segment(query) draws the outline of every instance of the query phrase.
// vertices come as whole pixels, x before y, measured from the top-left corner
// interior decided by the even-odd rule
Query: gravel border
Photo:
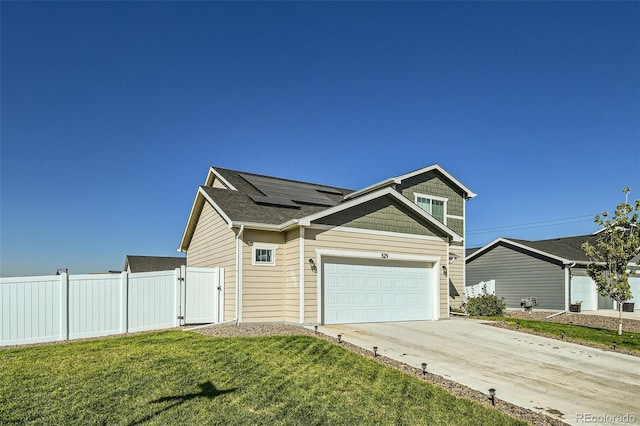
[[[312,330],[303,326],[279,324],[220,324],[207,327],[184,330],[196,332],[211,337],[245,337],[268,336],[290,336],[294,335],[313,336],[340,346],[350,351],[366,357],[442,388],[457,397],[478,402],[488,407],[492,407],[487,394],[475,390],[463,385],[434,374],[428,373],[424,378],[421,369],[381,355],[374,357],[373,352],[350,343],[344,340],[340,343],[334,338],[320,332],[316,333]],[[559,426],[568,424],[560,420],[541,413],[518,406],[496,398],[494,408],[499,410],[517,419],[525,421],[531,424],[548,426]]]

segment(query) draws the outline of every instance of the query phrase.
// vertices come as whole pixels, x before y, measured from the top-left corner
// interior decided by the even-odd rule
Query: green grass
[[[168,331],[124,337],[0,350],[0,424],[207,424],[332,425],[377,424],[453,425],[511,425],[523,423],[479,403],[457,398],[437,387],[323,340],[308,336],[241,338],[210,338],[192,332]]]
[[[483,317],[486,319],[498,321],[503,321],[509,323],[511,327],[516,328],[516,323],[519,323],[519,328],[523,331],[532,331],[546,335],[555,338],[561,338],[563,331],[565,334],[565,339],[570,341],[579,342],[592,343],[608,347],[612,347],[612,343],[616,342],[616,349],[625,349],[640,355],[640,335],[635,333],[623,332],[622,336],[617,335],[617,330],[602,329],[545,321],[540,321],[519,319],[506,317]]]

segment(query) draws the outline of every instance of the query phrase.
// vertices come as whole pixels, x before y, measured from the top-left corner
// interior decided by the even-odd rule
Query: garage
[[[592,311],[598,309],[597,303],[598,297],[595,284],[591,278],[587,276],[574,276],[571,280],[571,303],[581,302],[581,311]]]
[[[433,263],[379,259],[363,259],[332,257],[325,257],[322,262],[324,323],[328,324],[428,320],[437,319],[437,307],[438,295]]]

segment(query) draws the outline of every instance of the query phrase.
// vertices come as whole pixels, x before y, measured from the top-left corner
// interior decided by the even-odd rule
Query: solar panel
[[[281,206],[286,207],[300,208],[300,206],[294,202],[289,199],[283,198],[265,196],[255,195],[248,195],[254,202],[258,204],[269,205]]]
[[[282,180],[268,177],[243,174],[239,175],[255,187],[267,197],[290,200],[302,204],[310,204],[326,206],[335,206],[337,203],[320,192],[319,191],[329,192],[326,190],[336,191],[331,188],[320,186],[316,186],[299,182]]]

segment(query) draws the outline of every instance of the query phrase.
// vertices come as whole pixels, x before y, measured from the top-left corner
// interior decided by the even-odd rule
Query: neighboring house
[[[461,305],[464,286],[464,265],[465,202],[476,195],[437,164],[404,175],[391,178],[357,191],[211,167],[204,185],[198,189],[180,245],[179,250],[187,253],[188,267],[221,267],[225,269],[224,285],[219,289],[223,302],[223,321],[319,324],[439,319],[448,317],[450,308]]]
[[[170,257],[148,256],[127,255],[125,259],[124,270],[131,273],[144,272],[164,271],[173,270],[186,265],[186,257]]]
[[[516,239],[499,238],[479,249],[468,250],[466,259],[467,287],[482,282],[495,280],[495,294],[499,297],[504,297],[508,308],[519,308],[522,298],[535,297],[537,300],[537,308],[549,310],[569,310],[569,305],[581,301],[581,310],[614,309],[614,303],[611,298],[599,295],[595,284],[586,271],[589,260],[580,246],[587,241],[594,245],[598,237],[596,234],[532,241]],[[631,302],[640,301],[640,278],[632,278],[630,282],[634,298]]]

